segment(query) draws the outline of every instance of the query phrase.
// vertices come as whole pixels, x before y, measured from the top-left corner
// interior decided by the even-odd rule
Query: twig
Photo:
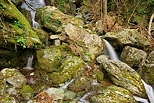
[[[33,9],[31,5],[25,0],[23,0],[28,7],[32,10],[35,11],[35,9]]]
[[[151,35],[151,27],[154,16],[154,12],[150,18],[148,29],[148,34]]]
[[[132,12],[127,22],[127,27],[129,23],[131,18],[132,18],[133,15],[136,9],[141,1],[141,0],[137,3],[137,4],[133,11]]]

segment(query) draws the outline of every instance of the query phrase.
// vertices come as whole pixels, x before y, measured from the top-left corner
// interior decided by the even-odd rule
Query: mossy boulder
[[[120,59],[127,64],[132,67],[140,67],[145,64],[145,63],[147,56],[146,52],[144,52],[144,51],[133,47],[128,46],[124,47],[124,48],[120,56]]]
[[[49,79],[51,84],[56,85],[58,85],[67,81],[77,76],[77,75],[81,75],[79,74],[83,73],[83,71],[85,67],[84,61],[80,58],[76,56],[67,56],[65,60],[64,60],[62,64],[58,70],[59,70],[58,72],[54,72],[50,74],[49,75]]]
[[[50,72],[57,71],[57,70],[60,66],[61,63],[62,53],[60,49],[56,48],[53,47],[52,49],[52,47],[50,48],[38,50],[36,52],[37,62],[38,68],[39,68],[48,72]]]
[[[85,70],[84,75],[76,77],[73,82],[68,85],[68,89],[72,91],[77,92],[90,91],[94,89],[95,90],[99,88],[100,87],[99,83],[101,83],[103,81],[104,77],[104,76],[103,72],[98,69],[93,67],[89,67],[87,71],[86,71]],[[91,71],[88,71],[89,70],[92,69]]]
[[[144,81],[149,84],[154,88],[154,65],[148,64],[145,65],[141,67],[137,70],[138,72],[141,76]]]
[[[103,67],[108,73],[110,77],[114,84],[119,85],[117,86],[122,86],[123,88],[128,89],[131,93],[140,97],[146,98],[147,97],[144,85],[141,80],[141,77],[140,76],[136,71],[126,64],[122,62],[118,61],[117,61],[110,60],[106,61],[102,63]]]
[[[47,7],[38,8],[36,11],[36,21],[40,23],[42,27],[44,27],[52,31],[57,32],[62,32],[62,29],[63,25],[67,25],[65,24],[70,23],[79,27],[83,27],[83,21],[75,17],[64,14],[56,8],[51,6],[45,6]]]
[[[36,45],[41,44],[41,43],[37,35],[32,29],[32,28],[27,20],[23,15],[14,5],[10,0],[1,0],[0,3],[0,14],[1,18],[0,19],[1,19],[0,26],[0,38],[2,41],[0,44],[1,45],[5,45],[3,44],[9,43],[22,46],[25,48],[28,47],[32,47]],[[18,16],[19,15],[21,16]]]
[[[123,88],[112,85],[113,86],[108,86],[106,89],[102,90],[99,91],[98,94],[94,95],[93,94],[90,98],[90,102],[93,103],[137,103],[137,102],[134,98],[132,94],[127,90]]]
[[[125,29],[125,30],[118,32],[107,32],[105,36],[103,37],[110,42],[116,49],[118,49],[126,45],[132,46],[135,47],[142,48],[142,49],[147,47],[150,46],[150,43],[146,37],[141,34],[135,29]]]
[[[6,68],[2,70],[1,69],[1,73],[3,73],[3,74],[6,79],[6,81],[12,85],[17,88],[22,88],[27,82],[27,80],[24,75],[20,73],[17,69],[12,69]]]

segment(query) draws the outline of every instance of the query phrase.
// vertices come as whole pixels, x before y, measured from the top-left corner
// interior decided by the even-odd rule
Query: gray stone
[[[120,56],[122,61],[129,65],[129,66],[134,67],[140,67],[145,64],[145,63],[147,56],[146,52],[144,52],[144,51],[133,47],[127,46],[125,47],[124,48]]]

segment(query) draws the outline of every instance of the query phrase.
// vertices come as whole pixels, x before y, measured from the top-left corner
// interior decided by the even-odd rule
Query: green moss
[[[32,28],[27,20],[24,16],[14,5],[10,0],[1,0],[0,3],[0,9],[2,9],[2,5],[4,9],[5,6],[6,8],[5,10],[0,10],[0,16],[2,16],[0,24],[1,26],[1,30],[0,28],[1,36],[3,33],[3,36],[7,42],[7,43],[11,43],[14,44],[19,45],[25,48],[26,47],[32,47],[36,44],[41,44],[41,43],[37,35],[32,29]],[[21,16],[18,16],[19,15]]]
[[[71,78],[71,75],[67,73],[61,73],[55,72],[51,74],[50,73],[49,78],[51,83],[49,84],[56,85],[58,86],[58,85],[67,81]]]
[[[60,68],[60,70],[62,73],[66,73],[67,71],[70,75],[74,76],[78,74],[78,72],[79,74],[81,70],[82,71],[84,67],[84,61],[80,58],[76,56],[68,56],[64,62],[62,64]]]
[[[26,85],[22,88],[21,93],[24,98],[24,99],[28,100],[32,98],[34,94],[34,90],[28,85]]]
[[[37,53],[38,62],[39,68],[40,68],[48,72],[58,71],[57,70],[57,69],[60,65],[61,59],[57,59],[62,57],[62,53],[61,53],[60,49],[54,48],[50,48],[48,49],[38,50]]]
[[[9,18],[16,18],[21,21],[22,21],[22,24],[28,26],[26,27],[31,28],[30,24],[29,23],[26,18],[25,18],[21,12],[19,12],[19,11],[10,0],[5,1],[7,0],[1,0],[1,5],[2,5],[7,8],[3,11],[3,15],[5,16],[9,16]],[[21,16],[16,16],[19,15]]]

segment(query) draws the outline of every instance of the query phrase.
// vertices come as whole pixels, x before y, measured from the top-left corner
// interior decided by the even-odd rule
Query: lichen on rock
[[[146,98],[147,97],[144,85],[141,80],[141,77],[140,76],[136,71],[126,64],[122,62],[118,61],[117,61],[110,60],[106,61],[102,63],[103,67],[108,73],[110,77],[114,84],[119,85],[117,86],[122,86],[123,88],[128,89],[131,93],[140,97]]]

